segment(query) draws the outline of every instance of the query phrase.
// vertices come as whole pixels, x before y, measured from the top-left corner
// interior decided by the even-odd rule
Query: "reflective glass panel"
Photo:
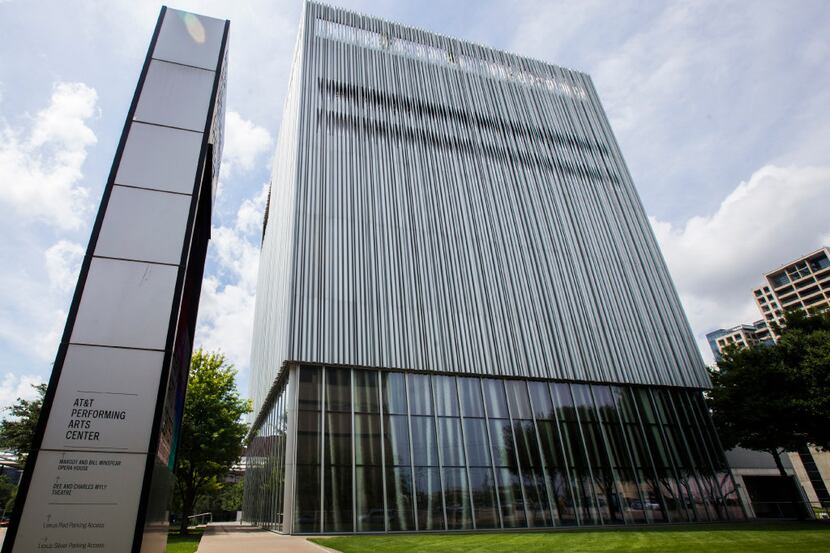
[[[665,502],[659,489],[659,482],[652,468],[648,469],[638,469],[637,473],[642,484],[644,499],[642,506],[640,506],[645,512],[645,517],[650,517],[655,522],[666,522]]]
[[[528,385],[534,413],[537,420],[544,419],[554,419],[553,406],[551,402],[548,384],[544,382],[530,381]]]
[[[385,531],[382,471],[381,466],[357,466],[355,470],[355,478],[357,527],[356,531],[360,532]]]
[[[472,515],[470,505],[470,496],[467,483],[466,469],[462,468],[448,468],[443,471],[444,476],[445,496],[448,529],[465,529],[472,528]]]
[[[534,467],[541,467],[539,446],[536,434],[536,429],[532,420],[516,420],[513,425],[516,447],[519,459],[519,465],[523,469]]]
[[[326,426],[325,430],[326,442],[326,450],[325,455],[326,463],[332,465],[346,465],[351,466],[352,462],[352,424],[351,415],[347,413],[328,413],[326,417]]]
[[[355,414],[355,463],[359,465],[379,465],[382,463],[381,452],[381,439],[380,416],[377,414]]]
[[[300,368],[299,375],[298,404],[298,409],[320,410],[320,394],[321,372],[319,368],[315,367],[304,367]]]
[[[435,392],[436,406],[436,411],[438,415],[449,416],[459,416],[458,397],[456,387],[455,378],[450,376],[438,376],[433,376],[432,381]]]
[[[458,377],[457,382],[461,399],[461,408],[463,417],[484,417],[484,409],[482,401],[480,380],[478,378]]]
[[[498,514],[495,483],[492,468],[470,468],[469,471],[475,515],[476,528],[497,528],[501,525]]]
[[[618,524],[623,522],[621,499],[617,491],[615,477],[612,470],[607,467],[601,467],[592,470],[593,474],[594,488],[598,506],[603,521]]]
[[[295,525],[296,531],[302,533],[315,533],[320,532],[321,499],[320,494],[320,465],[308,466],[298,464],[296,476],[296,502]]]
[[[544,460],[545,466],[551,466],[564,467],[566,464],[563,458],[562,447],[557,425],[555,421],[547,420],[542,420],[537,422],[537,426],[541,442],[541,450]]]
[[[522,380],[506,380],[505,385],[510,412],[513,419],[532,419],[532,413],[526,383]]]
[[[409,429],[409,424],[406,416],[396,415],[386,415],[384,418],[384,429],[385,451],[386,461],[387,465],[410,465]]]
[[[368,412],[375,413],[379,411],[378,375],[376,371],[354,370],[355,405],[355,412]]]
[[[420,530],[444,530],[443,508],[439,468],[415,467],[415,480],[418,526]]]
[[[643,423],[653,423],[657,422],[651,402],[649,397],[648,390],[641,388],[636,388],[631,390],[635,399],[638,410]]]
[[[619,501],[620,509],[627,521],[638,523],[643,523],[651,520],[647,518],[648,513],[644,508],[641,492],[634,474],[633,470],[626,468],[617,469],[617,474],[619,478],[618,484],[621,495]]]
[[[407,414],[405,373],[389,372],[382,372],[383,390],[383,412],[394,414]]]
[[[415,416],[411,417],[412,433],[413,463],[417,466],[424,466],[429,465],[434,466],[438,466],[438,454],[435,430],[435,424],[432,417]]]
[[[638,423],[639,419],[637,415],[637,411],[633,397],[630,389],[619,387],[612,387],[612,391],[617,398],[619,407],[618,413],[622,421],[626,423]]]
[[[570,481],[567,471],[563,468],[555,467],[547,467],[546,473],[550,486],[553,504],[556,510],[559,523],[564,525],[577,524],[576,514],[577,508],[573,500]]]
[[[459,418],[439,417],[438,422],[439,436],[441,448],[441,461],[444,467],[453,466],[464,466],[464,444],[461,432],[461,422]]]
[[[297,416],[297,463],[302,464],[319,464],[321,460],[319,446],[320,448],[320,417],[319,413],[307,411],[298,411]]]
[[[495,466],[508,466],[515,467],[517,462],[516,459],[516,453],[510,421],[505,419],[495,419],[489,421],[490,426],[491,452]]]
[[[617,421],[618,419],[616,412],[617,408],[617,398],[613,395],[610,387],[606,386],[600,386],[596,385],[590,387],[593,394],[599,416],[602,421]]]
[[[324,532],[353,532],[352,479],[352,466],[340,466],[328,467],[325,473],[324,515]]]
[[[491,466],[489,451],[489,445],[485,420],[476,418],[465,418],[463,422],[464,428],[464,437],[469,458],[469,466]]]
[[[547,492],[541,467],[526,471],[522,470],[522,479],[526,502],[526,511],[528,519],[528,525],[531,527],[545,527],[552,526],[553,522],[549,508],[548,501]]]
[[[717,478],[721,483],[721,493],[725,503],[728,516],[732,520],[743,520],[745,516],[742,510],[738,494],[731,476],[728,472],[717,473]]]
[[[497,473],[499,498],[501,505],[503,523],[505,528],[527,527],[527,523],[525,515],[521,485],[518,473],[514,470],[507,468],[497,468]]]
[[[339,368],[326,368],[326,411],[332,411],[351,412],[351,370]]]
[[[409,531],[414,530],[413,495],[411,467],[387,467],[386,471],[387,485],[387,516],[390,531]]]
[[[557,416],[560,421],[569,421],[576,420],[576,414],[574,404],[570,392],[570,388],[568,384],[562,383],[551,383],[550,388],[554,401],[554,405]]]
[[[485,405],[488,417],[493,418],[509,418],[504,390],[503,381],[494,379],[482,379]]]
[[[409,374],[409,393],[411,414],[416,415],[429,415],[433,413],[433,405],[432,394],[430,386],[430,379],[428,375]]]
[[[571,387],[574,399],[574,403],[579,419],[584,422],[597,420],[589,385],[580,384],[573,384]]]

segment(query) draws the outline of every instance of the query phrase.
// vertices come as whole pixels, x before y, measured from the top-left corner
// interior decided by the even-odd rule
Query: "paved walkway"
[[[257,528],[231,523],[225,524],[214,524],[208,525],[196,553],[321,553],[334,551],[309,542],[304,537],[282,535]]]

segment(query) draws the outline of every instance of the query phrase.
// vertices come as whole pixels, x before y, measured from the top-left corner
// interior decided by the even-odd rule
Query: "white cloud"
[[[83,247],[79,244],[65,240],[61,240],[46,250],[44,254],[46,268],[49,279],[50,285],[57,290],[66,292],[72,290],[76,284],[81,264],[85,251]]]
[[[830,75],[821,64],[830,48],[826,30],[830,13],[827,3],[806,0],[799,10],[782,10],[780,4],[762,0],[751,4],[710,0],[651,1],[634,3],[601,1],[527,0],[516,4],[517,20],[510,49],[590,73],[638,188],[650,213],[676,223],[700,212],[713,212],[735,183],[765,164],[808,166],[825,163],[830,130]]]
[[[263,222],[263,214],[268,195],[268,185],[262,187],[257,196],[250,198],[244,200],[237,213],[236,227],[239,231],[249,235],[252,234],[257,234],[261,235]]]
[[[272,138],[268,131],[248,120],[244,119],[235,111],[228,111],[226,115],[224,131],[225,140],[223,148],[222,170],[223,176],[230,175],[236,172],[243,172],[250,171],[261,154],[271,149]]]
[[[210,350],[221,350],[241,372],[246,372],[249,362],[260,246],[261,226],[268,185],[262,187],[257,196],[244,200],[237,212],[234,227],[217,227],[213,229],[210,245],[210,256],[217,261],[218,270],[213,274],[207,275],[203,283],[197,331],[196,344]],[[240,377],[240,384],[247,380]]]
[[[42,276],[48,272],[43,268],[36,273],[28,270],[12,270],[0,272],[0,311],[3,315],[0,319],[0,342],[4,347],[4,355],[12,356],[12,351],[30,357],[33,367],[45,368],[45,364],[54,361],[58,343],[66,321],[68,304],[71,298],[71,289],[65,290],[50,287],[48,279]]]
[[[97,92],[83,83],[60,82],[54,85],[49,105],[34,116],[28,129],[15,128],[6,121],[0,119],[0,201],[25,218],[48,224],[60,229],[78,229],[84,224],[89,190],[80,185],[83,164],[87,156],[87,149],[98,140],[86,123],[96,112]]]
[[[222,351],[233,364],[241,371],[245,371],[249,364],[251,337],[253,329],[254,292],[236,284],[223,284],[216,276],[207,276],[203,282],[196,341],[197,346],[213,351],[217,350]]]
[[[830,167],[782,167],[767,165],[755,172],[748,181],[740,183],[722,202],[716,211],[710,215],[694,217],[681,225],[650,219],[705,358],[712,359],[703,335],[717,328],[756,320],[761,318],[752,298],[752,289],[760,284],[763,273],[826,244],[830,234],[830,219],[827,215],[827,207],[830,203]]]
[[[18,398],[29,400],[35,399],[38,395],[37,391],[32,387],[45,381],[40,376],[36,375],[26,374],[18,375],[7,371],[0,383],[0,410],[4,410],[0,413],[4,418],[7,414],[4,409],[15,403]]]

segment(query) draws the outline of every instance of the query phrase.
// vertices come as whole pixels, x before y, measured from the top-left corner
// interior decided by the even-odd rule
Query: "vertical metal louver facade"
[[[662,256],[590,78],[583,73],[309,2],[303,16],[279,140],[262,248],[255,326],[252,389],[257,410],[285,361],[476,374],[707,388],[708,378]]]
[[[252,356],[255,417],[249,439],[243,519],[275,531],[291,533],[473,530],[742,519],[744,513],[701,395],[709,380],[651,228],[588,75],[333,8],[307,2],[301,25],[279,139],[263,235]]]

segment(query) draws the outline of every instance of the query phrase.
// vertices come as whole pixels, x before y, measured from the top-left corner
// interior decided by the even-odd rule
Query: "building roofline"
[[[590,76],[587,72],[553,63],[526,55],[522,55],[469,40],[461,39],[427,29],[390,20],[380,17],[314,0],[305,0],[305,7],[314,7],[332,10],[368,19],[397,28],[427,34],[449,42],[479,48],[509,59],[539,64],[552,69],[565,71],[576,74],[590,80]]]
[[[764,278],[766,278],[770,275],[778,272],[787,268],[788,267],[822,252],[830,252],[830,246],[823,246],[811,252],[794,259],[769,271],[763,273]]]

